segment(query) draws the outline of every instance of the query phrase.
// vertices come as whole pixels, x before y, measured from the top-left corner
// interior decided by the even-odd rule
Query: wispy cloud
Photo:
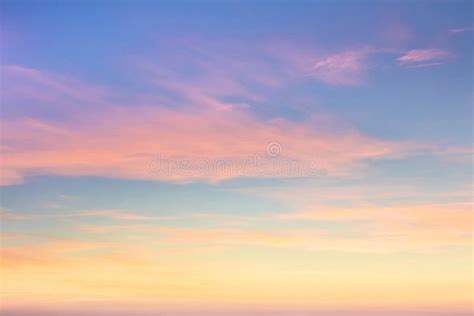
[[[473,31],[473,27],[463,27],[461,28],[454,28],[449,30],[450,33],[456,34],[460,33],[469,32]]]
[[[112,220],[127,221],[138,221],[161,220],[175,219],[178,217],[172,216],[151,216],[135,213],[127,212],[120,210],[98,209],[91,210],[84,210],[68,211],[64,210],[60,212],[51,213],[31,214],[20,214],[7,210],[1,212],[0,217],[2,221],[24,221],[52,219],[79,218],[104,218]]]
[[[428,49],[413,49],[407,52],[401,57],[397,58],[397,60],[401,65],[412,66],[416,64],[428,62],[444,60],[452,56],[450,52],[440,49],[434,48],[430,48]],[[431,65],[435,65],[434,63],[430,63]],[[428,64],[423,64],[426,65]]]
[[[4,80],[2,88],[2,101],[16,104],[27,99],[30,103],[35,101],[35,106],[48,107],[59,110],[61,106],[63,111],[67,110],[70,111],[74,109],[70,106],[83,106],[91,103],[105,105],[105,98],[110,95],[111,91],[104,87],[91,85],[80,80],[74,79],[57,73],[26,67],[19,65],[1,65],[1,75],[9,80]]]
[[[276,217],[284,220],[350,223],[354,227],[367,227],[367,234],[378,239],[383,239],[387,247],[395,245],[401,240],[409,240],[413,246],[422,246],[433,249],[442,245],[469,245],[472,226],[472,203],[447,203],[445,204],[423,205],[411,205],[391,207],[377,207],[373,206],[348,208],[336,207],[322,207],[318,209],[280,215]]]
[[[443,65],[443,63],[439,62],[435,62],[433,63],[418,64],[412,65],[406,65],[407,68],[420,68],[433,67],[441,65]]]
[[[363,49],[358,50],[351,50],[327,56],[317,60],[314,64],[312,74],[314,77],[328,84],[344,86],[347,85],[354,85],[360,83],[365,69],[365,59],[371,50]]]

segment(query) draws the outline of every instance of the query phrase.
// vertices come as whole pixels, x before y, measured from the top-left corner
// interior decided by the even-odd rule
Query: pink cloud
[[[444,50],[432,48],[433,49],[414,49],[409,51],[402,56],[396,59],[401,64],[406,64],[424,62],[438,60],[442,60],[447,58],[451,56],[451,54]]]
[[[314,122],[298,123],[283,119],[259,120],[244,108],[223,102],[191,86],[181,85],[171,87],[187,98],[193,106],[171,109],[157,104],[150,105],[116,106],[108,104],[97,92],[103,90],[88,87],[81,90],[87,94],[83,96],[73,88],[86,86],[74,80],[65,79],[35,70],[13,67],[8,69],[22,82],[22,86],[35,86],[39,78],[49,86],[44,95],[63,93],[63,102],[80,97],[96,102],[97,106],[76,116],[72,122],[55,122],[42,119],[22,118],[12,119],[3,123],[1,140],[3,153],[2,166],[2,179],[5,184],[21,181],[27,174],[90,175],[144,179],[156,179],[180,181],[197,180],[216,181],[237,176],[293,176],[292,170],[279,170],[278,174],[262,172],[256,164],[249,165],[243,174],[233,174],[224,169],[198,170],[197,162],[207,159],[226,159],[238,164],[257,155],[268,158],[265,148],[269,142],[278,142],[282,147],[282,155],[299,162],[312,160],[321,169],[336,173],[348,170],[364,159],[385,157],[401,150],[401,145],[366,136],[354,130],[334,131],[326,127],[315,127]],[[177,158],[190,165],[189,171],[161,173],[150,169],[150,165],[158,154],[169,159],[154,166],[161,170],[168,165],[176,164]],[[38,99],[43,95],[37,89]],[[349,60],[346,68],[351,68]]]
[[[365,50],[352,50],[328,56],[318,60],[314,64],[312,73],[314,77],[326,83],[333,85],[353,85],[358,83],[361,81],[363,72],[365,68],[364,61],[369,51]]]
[[[19,95],[24,99],[47,102],[49,106],[64,106],[64,104],[73,101],[77,104],[79,102],[92,102],[96,104],[101,100],[110,95],[110,91],[108,89],[91,85],[76,79],[72,79],[55,73],[41,71],[31,68],[14,65],[1,66],[1,75],[9,80],[4,80],[2,88],[3,92],[2,99],[10,102],[15,101],[15,97]]]
[[[473,30],[473,27],[464,27],[462,28],[458,28],[450,29],[449,32],[452,33],[460,33],[469,32]]]
[[[362,135],[356,131],[334,132],[316,129],[309,124],[297,124],[283,119],[271,121],[260,121],[245,111],[202,108],[191,111],[178,111],[160,108],[120,108],[98,113],[85,124],[79,123],[73,126],[30,119],[21,119],[4,123],[2,136],[3,150],[2,172],[5,182],[20,181],[25,175],[39,173],[50,173],[64,175],[92,175],[146,179],[165,179],[172,180],[201,179],[215,181],[235,176],[227,173],[225,169],[215,169],[203,173],[194,162],[204,159],[215,160],[224,159],[239,163],[254,156],[266,157],[266,145],[275,139],[282,147],[282,154],[297,161],[313,160],[322,168],[334,173],[353,168],[355,162],[369,158],[378,158],[393,154],[399,150],[399,145]],[[177,161],[188,162],[192,167],[182,172],[155,173],[151,171],[165,168]],[[258,166],[251,164],[243,176],[273,176],[258,171]],[[158,154],[165,158],[157,168],[150,171],[149,166]],[[278,176],[292,176],[288,173],[278,173]]]
[[[342,86],[356,85],[363,82],[366,71],[370,64],[370,58],[378,54],[391,53],[395,52],[391,49],[367,47],[363,47],[345,51],[319,58],[314,62],[311,73],[313,77],[328,84]]]

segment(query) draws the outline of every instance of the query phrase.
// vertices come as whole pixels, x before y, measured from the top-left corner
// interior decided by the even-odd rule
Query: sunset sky
[[[0,1],[1,121],[1,209],[0,314],[7,316],[109,316],[122,315],[253,316],[382,316],[471,315],[473,294],[472,197],[473,1],[278,1],[98,1],[17,1]]]

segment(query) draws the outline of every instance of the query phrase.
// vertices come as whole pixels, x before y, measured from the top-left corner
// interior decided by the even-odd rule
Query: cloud
[[[408,65],[405,67],[410,68],[421,68],[432,67],[442,65],[444,64],[440,62],[436,62],[434,63],[418,64],[412,65]]]
[[[424,205],[412,205],[389,207],[377,207],[373,206],[361,207],[326,207],[287,214],[277,215],[280,220],[347,223],[354,227],[366,227],[368,235],[379,240],[383,240],[387,247],[397,246],[397,244],[408,242],[404,247],[427,247],[426,249],[434,249],[441,246],[452,245],[470,246],[473,215],[471,203],[448,203],[444,204]]]
[[[105,99],[111,92],[107,88],[91,85],[78,80],[55,73],[17,65],[1,65],[1,73],[4,79],[9,79],[2,82],[2,101],[6,103],[5,106],[11,106],[11,103],[18,105],[18,102],[23,101],[22,106],[28,106],[31,110],[30,106],[48,108],[60,111],[63,110],[71,111],[73,107],[81,105],[83,107],[88,104],[100,105],[105,105]]]
[[[62,214],[66,217],[101,217],[116,220],[134,221],[138,221],[157,220],[162,218],[158,216],[148,216],[134,213],[130,213],[118,210],[82,210],[84,211],[70,212],[72,213]]]
[[[432,61],[443,60],[452,56],[451,53],[444,50],[433,48],[429,49],[414,49],[407,52],[402,56],[396,59],[402,65],[412,65],[416,63]]]
[[[29,214],[17,214],[11,211],[7,210],[0,212],[0,219],[3,221],[28,221],[35,220],[54,219],[77,218],[85,218],[89,217],[94,218],[104,218],[113,220],[128,221],[139,221],[162,220],[166,220],[180,218],[173,216],[149,216],[141,214],[127,212],[120,210],[98,209],[92,210],[65,211],[53,213]]]
[[[473,30],[473,27],[464,27],[462,28],[458,28],[450,29],[449,32],[455,34],[461,33],[470,32]]]
[[[280,143],[282,150],[280,158],[284,157],[303,165],[307,162],[314,162],[318,169],[333,173],[346,172],[366,159],[377,159],[399,154],[406,149],[404,145],[367,136],[353,129],[335,129],[316,118],[311,118],[306,122],[294,122],[284,118],[261,120],[246,109],[208,95],[201,90],[185,84],[172,87],[183,99],[184,105],[170,108],[160,103],[117,105],[108,101],[108,97],[99,94],[80,96],[92,105],[86,111],[76,112],[66,119],[59,121],[43,118],[16,117],[3,122],[1,139],[3,156],[2,163],[2,182],[8,184],[21,182],[25,176],[39,174],[52,174],[72,176],[92,175],[121,178],[185,181],[194,180],[217,181],[238,176],[259,177],[285,177],[298,175],[287,168],[272,172],[261,171],[256,163],[246,165],[245,173],[236,174],[222,168],[202,169],[202,162],[221,160],[240,166],[257,155],[267,158],[266,145],[271,142]],[[6,73],[6,78],[13,72],[26,88],[37,77],[48,83],[47,96],[56,94],[56,86],[62,94],[60,99],[66,106],[77,98],[79,93],[65,83],[78,81],[61,78],[57,84],[58,76],[11,66]],[[10,97],[20,101],[23,94],[7,91]],[[103,90],[88,88],[84,92]],[[162,172],[170,167],[172,172]],[[157,161],[158,156],[165,159]]]
[[[352,50],[332,55],[316,60],[313,67],[312,75],[316,78],[328,84],[342,86],[360,84],[365,68],[364,60],[370,52],[367,50]]]
[[[91,224],[81,227],[85,232],[101,235],[105,234],[109,235],[118,232],[133,236],[139,236],[143,240],[161,240],[164,244],[183,245],[202,245],[229,248],[240,246],[255,246],[271,248],[299,249],[311,251],[326,250],[378,253],[405,251],[413,251],[426,253],[443,251],[443,247],[469,247],[471,242],[472,216],[471,203],[447,203],[441,204],[390,206],[371,206],[345,207],[325,206],[289,213],[245,217],[233,216],[217,216],[216,226],[188,227],[177,224],[163,223],[159,225],[150,222],[114,224]],[[192,219],[194,223],[209,223],[209,217],[201,217],[197,214],[190,214],[182,218]],[[310,224],[303,227],[297,227],[302,223]],[[236,221],[244,225],[236,225]]]
[[[3,221],[20,221],[31,220],[33,217],[29,215],[16,214],[14,213],[10,210],[5,208],[1,208],[0,211],[0,220]]]
[[[160,223],[149,221],[160,217],[129,217],[120,212],[99,211],[79,212],[79,216],[97,216],[134,222],[116,224],[112,223],[94,223],[75,227],[86,240],[76,243],[81,247],[58,247],[62,242],[53,244],[54,254],[85,251],[91,248],[102,248],[107,251],[120,249],[121,242],[132,243],[138,241],[148,248],[154,245],[160,245],[169,249],[186,249],[197,247],[226,249],[247,246],[281,249],[295,249],[309,251],[327,250],[372,253],[386,253],[402,251],[412,251],[424,253],[436,253],[453,246],[471,247],[472,211],[470,203],[448,203],[428,205],[413,205],[390,207],[322,207],[315,209],[276,215],[261,215],[243,218],[230,215],[214,215],[219,220],[218,224],[209,226],[211,217],[198,214],[189,214],[172,218],[190,220],[194,223],[208,223],[203,226],[199,225],[190,227],[184,222],[178,223]],[[295,223],[313,223],[300,228]],[[236,221],[245,221],[245,226],[235,225]],[[96,245],[87,239],[104,241]],[[319,222],[332,225],[315,225]]]

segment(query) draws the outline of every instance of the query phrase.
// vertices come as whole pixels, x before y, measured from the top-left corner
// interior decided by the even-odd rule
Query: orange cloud
[[[318,209],[280,215],[276,217],[283,220],[298,221],[314,221],[346,223],[356,227],[358,222],[363,224],[359,227],[366,227],[369,239],[379,240],[388,247],[399,244],[406,244],[407,250],[413,246],[422,246],[434,248],[449,245],[456,245],[469,246],[472,240],[473,220],[472,203],[451,203],[450,204],[385,207],[376,207],[372,206],[348,208],[322,207]]]
[[[196,223],[205,223],[205,227],[189,227],[166,223],[117,224],[99,225],[88,225],[80,227],[84,232],[104,236],[119,234],[135,237],[152,243],[187,247],[191,245],[203,247],[217,247],[232,248],[240,246],[252,246],[274,248],[297,249],[313,251],[328,250],[375,253],[398,252],[396,251],[436,252],[441,251],[443,246],[451,246],[470,247],[473,226],[471,205],[465,203],[454,203],[452,204],[387,207],[359,207],[349,208],[323,207],[319,209],[276,215],[265,215],[249,217],[229,216],[221,216],[216,219],[219,228],[209,227],[209,217],[189,216]],[[294,225],[305,222],[305,227],[296,229]],[[308,226],[309,223],[320,224],[315,228]]]
[[[94,209],[92,210],[83,210],[63,212],[48,213],[23,215],[17,214],[7,210],[0,212],[0,219],[3,221],[24,221],[42,219],[50,219],[73,218],[89,217],[98,218],[105,218],[114,220],[133,221],[163,220],[172,219],[176,219],[176,216],[150,216],[128,212],[120,210],[98,209]]]

